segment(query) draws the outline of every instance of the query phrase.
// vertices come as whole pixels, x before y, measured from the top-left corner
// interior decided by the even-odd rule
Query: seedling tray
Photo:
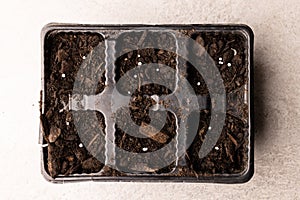
[[[42,83],[40,113],[40,136],[42,173],[46,179],[53,182],[82,181],[86,180],[103,181],[173,181],[235,183],[248,181],[253,173],[253,113],[252,98],[253,86],[252,77],[253,34],[250,28],[244,25],[89,25],[49,24],[42,31]]]

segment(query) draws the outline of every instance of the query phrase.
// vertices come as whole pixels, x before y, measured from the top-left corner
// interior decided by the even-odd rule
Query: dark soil
[[[202,33],[190,33],[191,37],[205,49],[212,58],[216,61],[216,65],[219,69],[224,83],[225,88],[228,93],[240,87],[246,83],[247,78],[248,74],[246,62],[246,43],[246,38],[242,35],[230,33],[214,32],[204,32]],[[188,79],[192,84],[196,94],[209,94],[205,83],[202,77],[196,69],[188,63]],[[197,56],[201,58],[204,52],[199,52],[193,51],[188,53],[191,55],[192,54]],[[200,81],[201,85],[197,86],[197,81]]]
[[[96,70],[91,73],[83,71],[84,75],[80,80],[87,87],[75,92],[91,95],[101,93],[105,88],[105,76],[103,72],[95,86],[91,82],[92,78],[99,69],[105,67],[105,48],[97,47],[105,39],[100,35],[94,32],[52,32],[46,36],[44,50],[45,63],[44,77],[45,89],[44,112],[40,114],[43,131],[43,137],[48,146],[44,148],[45,167],[50,176],[55,177],[76,174],[102,172],[102,176],[126,176],[121,173],[106,166],[90,154],[105,157],[105,140],[98,137],[100,133],[93,130],[101,130],[105,134],[106,125],[104,115],[98,111],[74,111],[67,109],[70,94],[72,95],[73,85],[80,67],[90,66]],[[211,116],[210,106],[192,114],[188,119],[189,123],[193,120],[193,115],[200,113],[200,118],[198,132],[192,144],[187,150],[185,156],[186,166],[176,167],[175,162],[162,169],[153,167],[148,173],[155,174],[163,174],[169,176],[190,176],[194,177],[211,176],[218,174],[237,174],[242,172],[247,168],[248,154],[248,106],[243,101],[243,87],[248,80],[246,39],[242,35],[229,32],[199,32],[193,31],[181,31],[190,36],[205,48],[209,54],[215,61],[223,79],[227,95],[227,113],[224,127],[220,137],[214,149],[205,157],[200,159],[198,154],[208,129]],[[135,34],[122,34],[116,41],[116,52],[121,55],[115,62],[116,67],[115,76],[116,83],[129,70],[137,66],[139,62],[146,63],[157,63],[166,65],[176,70],[178,58],[175,52],[170,52],[154,48],[147,48],[123,53],[137,44],[144,43],[150,45],[162,45],[175,46],[175,39],[170,35],[156,33],[150,36],[140,33]],[[115,142],[116,146],[130,152],[139,153],[152,152],[162,148],[176,138],[176,116],[168,111],[166,123],[162,129],[155,135],[147,138],[138,138],[130,135],[116,125]],[[131,119],[139,126],[144,126],[150,123],[149,111],[155,103],[150,95],[164,95],[171,94],[173,88],[167,88],[162,85],[153,84],[141,85],[132,95],[129,106]],[[187,68],[187,78],[194,90],[195,94],[209,97],[209,92],[203,78],[190,63],[183,63]],[[139,163],[131,163],[130,158],[126,158],[116,155],[117,168],[128,167],[133,169]],[[81,141],[73,121],[78,120],[85,125],[86,141]],[[103,57],[91,58],[87,61],[89,53],[94,50],[102,52]],[[173,155],[177,152],[170,152],[162,157],[153,158],[153,163],[162,161],[167,156]],[[204,53],[191,51],[187,53],[201,57]],[[120,93],[128,95],[122,84],[118,89]],[[97,121],[91,120],[88,116],[94,112],[97,116]],[[146,137],[151,130],[142,131],[136,130]],[[116,114],[122,118],[122,109]],[[74,118],[77,114],[87,117]],[[83,143],[88,145],[89,153]],[[155,112],[160,115],[161,110]],[[153,130],[157,131],[154,126]]]
[[[142,42],[147,46],[155,46],[160,47],[159,43],[168,46],[175,46],[175,40],[171,35],[165,34],[150,33],[146,34],[138,33],[135,34],[131,33],[125,33],[120,36],[118,45],[116,46],[117,54],[123,55],[116,59],[116,82],[129,70],[132,69],[136,66],[138,66],[138,62],[145,64],[154,63],[166,65],[176,70],[176,57],[175,48],[173,48],[173,52],[166,51],[161,49],[149,48],[131,51],[128,53],[122,54],[126,51],[135,47],[134,44],[141,44]],[[154,137],[142,138],[137,138],[128,134],[116,126],[116,138],[115,142],[118,147],[130,152],[141,153],[152,152],[162,148],[170,142],[176,135],[176,124],[175,117],[172,113],[168,112],[166,123],[164,127]],[[173,88],[167,88],[161,85],[153,84],[149,84],[141,86],[132,95],[132,100],[130,105],[131,117],[135,124],[142,126],[148,125],[150,122],[149,111],[150,107],[154,105],[154,100],[149,96],[154,95],[164,95],[171,94]],[[123,158],[121,156],[116,155],[117,165],[121,167],[130,167],[132,164],[131,159]],[[170,172],[175,166],[173,164],[164,169],[154,168],[148,170],[155,173]],[[155,162],[161,162],[166,158],[158,157],[152,159],[153,166],[155,166]],[[139,131],[141,135],[149,135],[147,131],[151,132],[151,130]],[[162,80],[162,82],[171,80],[175,80],[175,77],[170,77],[170,79]],[[118,88],[121,93],[126,94],[126,89],[124,92],[123,88]],[[170,152],[164,156],[168,156],[171,154],[175,155],[175,152]],[[161,111],[156,111],[157,117],[159,117]],[[152,128],[157,132],[156,126]],[[118,116],[122,117],[121,111]],[[133,163],[133,165],[137,165],[139,163]]]
[[[201,160],[197,153],[200,149],[208,129],[210,117],[210,110],[201,110],[200,115],[199,130],[197,135],[192,144],[187,151],[188,168],[198,175],[227,174],[235,174],[243,172],[246,168],[248,157],[248,119],[248,114],[247,105],[243,103],[243,88],[241,88],[247,81],[248,72],[246,62],[246,55],[245,44],[246,40],[243,35],[228,33],[212,32],[196,33],[190,33],[191,37],[204,47],[211,57],[214,59],[222,77],[227,95],[227,111],[224,128],[214,150]],[[206,84],[198,71],[189,63],[187,63],[188,74],[187,78],[191,84],[196,94],[203,95],[209,95]],[[193,51],[188,53],[201,57],[204,52],[197,52]],[[196,84],[200,81],[200,86]],[[193,120],[191,116],[189,120]]]
[[[68,105],[69,97],[72,93],[74,81],[78,71],[83,61],[83,56],[87,56],[93,48],[95,48],[103,39],[99,34],[91,33],[71,33],[62,32],[58,33],[52,33],[45,38],[45,70],[44,74],[45,84],[45,93],[44,112],[41,116],[42,125],[44,134],[44,140],[48,143],[48,147],[45,153],[45,159],[47,159],[47,170],[52,177],[59,175],[67,175],[77,173],[88,173],[100,171],[103,165],[87,151],[85,147],[80,147],[81,142],[78,136],[73,120],[73,113],[76,111],[70,111],[65,107]],[[99,121],[95,122],[89,121],[88,114],[93,111],[89,111],[84,113],[88,117],[80,120],[85,120],[86,125],[88,131],[92,124],[96,124],[104,131],[105,126],[104,122],[104,118],[101,113],[97,113]],[[105,78],[103,75],[97,86],[97,92],[103,91]],[[104,62],[100,59],[89,63],[95,67],[100,62]],[[92,93],[90,88],[82,88],[88,94]],[[89,82],[89,77],[87,76],[82,78],[82,81]],[[103,141],[95,141],[99,143],[99,150],[103,145]],[[90,133],[91,138],[97,133]],[[65,73],[65,77],[61,76]]]

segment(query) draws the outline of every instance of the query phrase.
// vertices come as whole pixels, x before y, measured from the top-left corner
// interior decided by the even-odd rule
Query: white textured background
[[[0,87],[0,199],[69,199],[73,198],[78,199],[233,199],[300,199],[300,81],[299,55],[300,47],[299,39],[300,31],[299,22],[300,3],[296,0],[277,1],[273,0],[256,0],[252,1],[236,0],[217,0],[161,1],[137,0],[119,1],[115,0],[105,1],[88,1],[72,0],[64,1],[54,0],[47,2],[28,0],[9,0],[1,2],[0,13],[0,56],[1,60]],[[169,23],[246,23],[253,28],[255,35],[255,89],[256,117],[255,124],[256,130],[255,153],[255,174],[249,183],[237,185],[170,183],[95,183],[91,182],[67,184],[51,184],[44,180],[40,173],[40,158],[38,142],[39,113],[38,108],[41,62],[40,31],[45,24],[50,22],[97,23]]]

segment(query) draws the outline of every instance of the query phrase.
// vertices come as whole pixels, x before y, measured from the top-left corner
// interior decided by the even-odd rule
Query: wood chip
[[[140,127],[139,129],[140,133],[141,133],[146,136],[162,144],[166,143],[169,137],[169,136],[162,132],[161,132],[154,127],[145,123],[146,122],[142,122]]]
[[[50,143],[51,141],[51,143],[55,142],[60,135],[61,133],[61,129],[54,126],[53,125],[50,129],[50,133],[48,137]]]

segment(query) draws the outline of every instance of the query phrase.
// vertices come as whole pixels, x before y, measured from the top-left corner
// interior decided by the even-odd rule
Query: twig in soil
[[[147,31],[143,31],[143,33],[139,40],[137,44],[137,46],[140,46],[144,41],[146,37],[147,33]]]
[[[100,136],[97,134],[96,134],[90,142],[87,147],[87,149],[90,149],[91,146],[97,138],[98,137]]]
[[[234,144],[236,146],[239,144],[237,142],[231,134],[227,132],[227,134],[229,138]]]
[[[123,144],[124,141],[126,137],[126,133],[123,133],[123,134],[122,138],[120,142],[120,146],[118,147],[122,148]]]

